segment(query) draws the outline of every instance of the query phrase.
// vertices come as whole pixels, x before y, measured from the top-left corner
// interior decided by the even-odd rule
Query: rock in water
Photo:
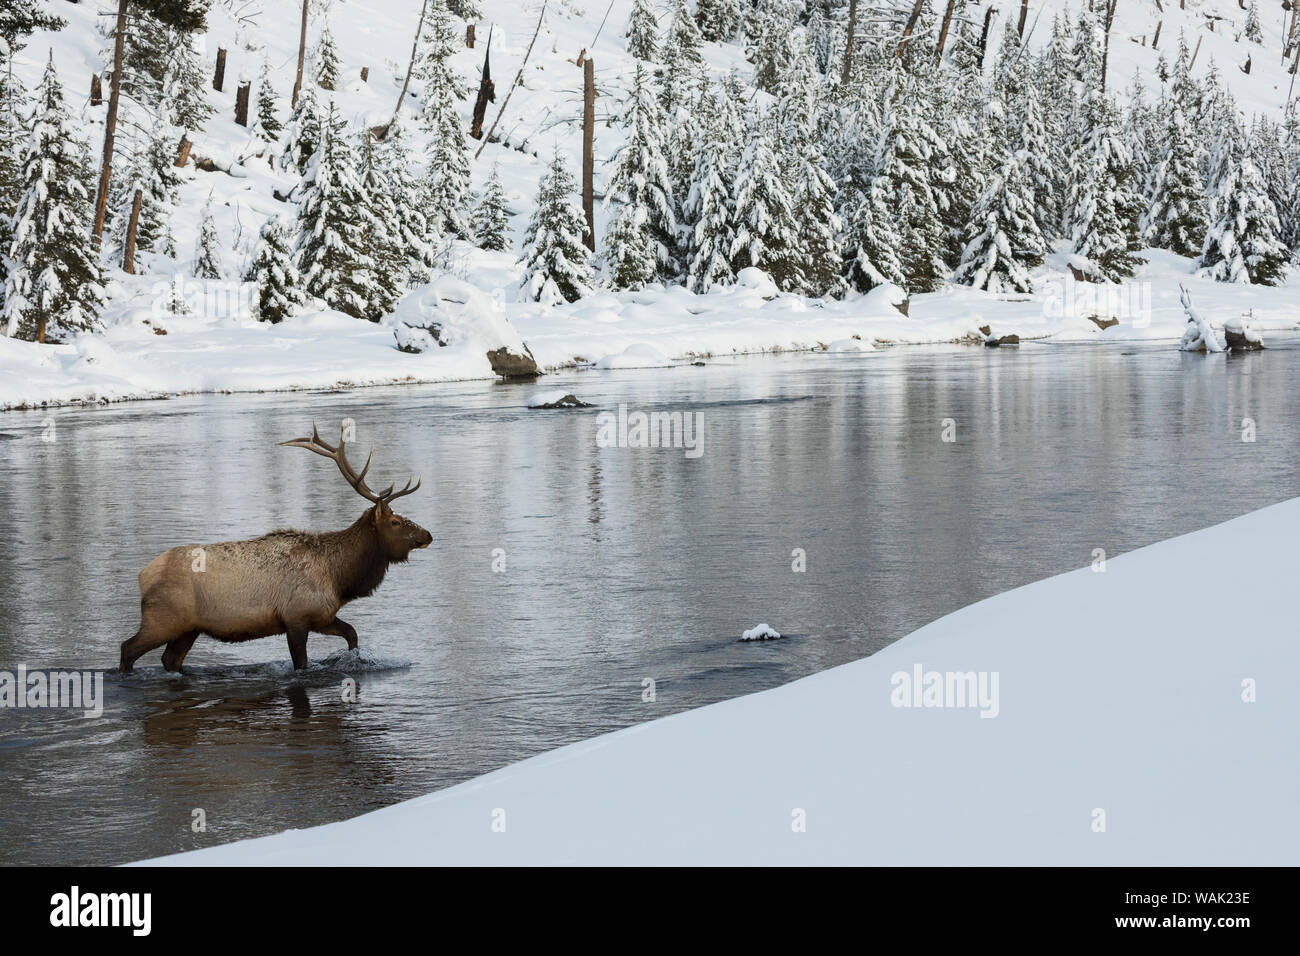
[[[512,352],[506,347],[491,350],[486,353],[494,373],[505,378],[532,378],[541,375],[541,371],[531,353],[530,349],[525,344],[522,354]]]
[[[989,347],[999,347],[1009,345],[1019,346],[1020,342],[1018,334],[1009,334],[998,337],[989,335],[984,344]]]
[[[539,393],[531,397],[527,407],[533,409],[589,408],[593,406],[589,403],[583,402],[570,393],[566,393],[562,390],[553,390],[549,392]]]
[[[1225,321],[1224,326],[1224,331],[1226,347],[1229,352],[1261,350],[1264,348],[1261,338],[1258,333],[1250,329],[1242,318],[1233,318]]]

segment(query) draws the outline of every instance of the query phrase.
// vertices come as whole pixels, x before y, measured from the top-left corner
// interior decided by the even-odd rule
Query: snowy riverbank
[[[51,347],[0,337],[0,409],[163,397],[187,393],[273,391],[492,378],[493,372],[480,343],[520,335],[543,367],[564,367],[580,359],[605,368],[650,367],[699,356],[809,349],[978,341],[982,325],[999,335],[1016,333],[1024,340],[1081,341],[1180,340],[1187,322],[1178,298],[1180,282],[1189,288],[1199,309],[1215,325],[1246,314],[1253,329],[1265,333],[1298,327],[1294,279],[1280,288],[1218,284],[1191,276],[1191,262],[1155,249],[1133,283],[1110,287],[1071,282],[1058,255],[1035,274],[1040,291],[1032,296],[996,296],[959,286],[911,298],[906,316],[893,306],[889,288],[845,300],[816,300],[778,293],[761,278],[698,297],[678,287],[629,293],[602,293],[553,309],[516,301],[508,255],[469,251],[469,280],[441,280],[466,289],[483,314],[464,318],[484,335],[417,355],[397,350],[392,317],[377,326],[335,313],[312,313],[275,325],[224,316],[208,317],[200,307],[187,316],[163,311],[156,280],[140,281],[135,289],[118,289],[119,306],[107,332]],[[1119,319],[1103,331],[1087,315]]]
[[[1294,864],[1300,857],[1300,826],[1294,813],[1300,786],[1294,731],[1300,708],[1289,679],[1300,664],[1294,612],[1300,577],[1300,498],[1113,559],[1099,572],[1087,567],[991,598],[928,625],[872,657],[768,691],[640,725],[548,753],[454,787],[351,820],[150,861],[168,864],[855,864]],[[905,683],[918,671],[974,673],[975,707],[896,706],[926,699]],[[764,609],[779,624],[780,608]]]

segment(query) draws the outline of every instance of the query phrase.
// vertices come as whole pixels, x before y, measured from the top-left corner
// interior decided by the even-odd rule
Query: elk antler
[[[403,489],[394,492],[395,482],[382,492],[376,493],[365,484],[365,477],[370,468],[373,455],[373,445],[361,473],[357,473],[347,460],[345,452],[345,429],[341,428],[340,440],[338,446],[332,446],[321,439],[313,421],[313,432],[309,438],[299,438],[280,443],[279,445],[304,448],[334,461],[347,481],[357,492],[368,500],[378,505],[387,506],[391,501],[414,492],[419,489],[423,479],[417,478],[413,487],[409,478]]]

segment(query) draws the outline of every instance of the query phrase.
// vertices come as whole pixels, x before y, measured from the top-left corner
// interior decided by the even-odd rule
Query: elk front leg
[[[350,624],[336,617],[331,623],[321,628],[316,632],[325,635],[329,635],[343,637],[346,641],[349,650],[355,650],[358,645],[357,632]]]
[[[307,648],[308,630],[304,627],[290,627],[287,632],[287,638],[294,669],[304,669],[308,663]]]

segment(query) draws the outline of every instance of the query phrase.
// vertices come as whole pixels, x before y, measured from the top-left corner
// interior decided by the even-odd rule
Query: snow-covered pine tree
[[[244,280],[256,287],[255,319],[277,324],[290,316],[303,304],[301,281],[290,246],[292,239],[290,227],[278,218],[271,218],[264,225]]]
[[[733,270],[738,273],[743,268],[756,267],[768,273],[781,289],[797,288],[800,280],[799,260],[799,223],[792,186],[786,179],[778,157],[775,124],[771,116],[757,117],[749,134],[732,189],[735,205],[736,234],[729,253]]]
[[[391,122],[384,140],[370,143],[371,160],[381,172],[395,216],[391,226],[394,241],[404,260],[403,268],[412,282],[424,281],[437,260],[437,237],[426,216],[424,186],[415,169],[404,120],[399,115]]]
[[[614,169],[608,185],[605,202],[619,204],[606,241],[605,261],[608,275],[616,288],[638,288],[657,278],[665,282],[676,281],[682,267],[677,257],[677,224],[668,165],[664,152],[662,115],[643,66],[638,62],[634,71],[633,84],[625,100],[621,121],[625,134],[625,143],[612,160]],[[630,237],[644,233],[644,241],[629,242]]]
[[[697,0],[695,18],[703,39],[713,42],[724,42],[734,39],[739,30],[741,19],[741,7],[740,0]]]
[[[384,311],[380,304],[387,300],[391,290],[382,289],[371,243],[376,231],[346,128],[331,102],[321,125],[321,140],[305,174],[303,197],[299,205],[295,261],[307,294],[322,300],[329,306],[353,317],[378,322]]]
[[[1285,280],[1290,253],[1279,237],[1280,225],[1277,213],[1239,124],[1234,122],[1223,131],[1219,154],[1220,169],[1211,205],[1211,221],[1198,265],[1202,274],[1221,282],[1279,285]]]
[[[270,73],[269,61],[264,58],[260,75],[257,94],[257,129],[262,138],[269,143],[276,143],[285,125],[278,117],[276,97]]]
[[[54,341],[62,336],[95,329],[105,297],[104,280],[99,258],[86,227],[91,215],[91,194],[83,177],[92,168],[86,146],[77,139],[65,109],[62,90],[51,54],[35,97],[35,105],[28,123],[30,134],[22,155],[21,194],[14,217],[14,237],[9,249],[3,317],[6,334],[30,341]]]
[[[199,279],[222,279],[222,272],[220,242],[213,215],[211,195],[202,210],[200,229],[195,255],[194,276]]]
[[[1025,92],[1018,144],[1025,154],[1024,174],[1032,190],[1036,220],[1045,241],[1057,236],[1060,217],[1060,177],[1063,161],[1059,148],[1060,142],[1049,133],[1044,118],[1041,95],[1037,87],[1030,83]]]
[[[444,0],[432,0],[427,35],[419,73],[424,82],[421,120],[423,128],[431,137],[432,149],[424,174],[425,216],[435,234],[466,238],[470,236],[466,206],[470,187],[469,157],[458,106],[462,85],[451,62],[456,49],[456,36]]]
[[[1205,198],[1206,191],[1198,170],[1196,145],[1181,109],[1175,104],[1170,111],[1163,138],[1163,153],[1156,168],[1151,206],[1143,222],[1143,236],[1148,245],[1172,251],[1181,256],[1197,257],[1202,249],[1208,225]]]
[[[369,129],[364,126],[358,133],[359,141],[356,147],[366,217],[371,225],[367,243],[373,264],[375,292],[371,300],[371,307],[381,314],[392,311],[408,279],[410,262],[395,198],[395,187],[389,176],[390,165],[379,156]]]
[[[484,188],[482,196],[475,208],[471,225],[475,243],[484,250],[501,251],[509,248],[509,237],[507,233],[509,222],[505,193],[499,174],[499,168],[494,165],[493,170]]]
[[[482,15],[477,0],[447,0],[448,9],[453,15],[467,22],[476,22]]]
[[[1027,293],[1033,291],[1029,269],[1040,264],[1046,252],[1046,243],[1037,224],[1033,191],[1028,174],[1029,161],[1025,150],[1018,150],[1008,156],[1001,169],[991,177],[985,190],[973,208],[967,232],[968,241],[954,276],[954,281],[994,293]]]
[[[574,300],[591,293],[593,277],[589,251],[582,241],[587,227],[583,213],[574,200],[575,183],[558,150],[540,183],[536,205],[524,238],[523,289],[532,300],[548,305]]]
[[[313,56],[314,76],[317,87],[329,91],[336,90],[340,77],[340,62],[328,19],[324,21]]]
[[[658,59],[658,20],[650,0],[634,0],[632,10],[625,33],[627,53],[637,59],[652,62]]]
[[[936,138],[921,112],[923,104],[913,79],[900,72],[886,102],[876,160],[877,175],[893,209],[900,241],[897,253],[906,282],[902,284],[911,292],[934,291],[950,270],[944,259],[948,244],[943,215],[934,187],[934,176],[948,166],[935,161]]]
[[[1072,171],[1078,186],[1072,191],[1071,214],[1073,245],[1072,265],[1083,273],[1105,281],[1116,282],[1132,275],[1141,261],[1130,252],[1137,243],[1139,201],[1131,188],[1131,155],[1118,133],[1119,118],[1114,102],[1106,95],[1095,91],[1086,98],[1084,112],[1085,136],[1077,169]]]
[[[754,83],[759,89],[770,92],[775,90],[784,71],[791,58],[793,40],[796,34],[797,19],[791,0],[758,0],[751,8],[745,32],[753,44]]]
[[[135,250],[138,264],[146,253],[158,253],[174,259],[177,253],[171,223],[176,208],[181,177],[174,165],[176,137],[174,128],[163,124],[149,132],[149,139],[142,139],[146,131],[138,131],[123,151],[116,183],[110,190],[109,206],[113,213],[108,236],[109,247],[114,258],[120,258],[125,248],[130,217],[136,191],[142,194],[141,212],[137,226]]]
[[[1246,17],[1242,32],[1242,36],[1251,43],[1263,44],[1263,37],[1256,0],[1251,0],[1246,9]]]
[[[675,122],[677,109],[687,107],[695,87],[702,60],[701,51],[702,38],[685,0],[672,0],[672,9],[669,28],[662,47],[662,69],[660,73],[660,104],[664,115],[669,122]]]
[[[283,167],[299,175],[305,175],[311,160],[319,148],[321,137],[321,119],[320,106],[312,86],[307,84],[301,91],[297,102],[293,109],[288,126],[285,148],[281,158]]]
[[[687,233],[686,287],[698,294],[707,293],[714,285],[730,283],[734,278],[728,255],[735,236],[733,219],[734,207],[729,187],[732,177],[730,152],[734,147],[728,139],[728,132],[718,122],[724,111],[719,101],[726,94],[712,86],[701,99],[700,110],[702,121],[701,136],[688,191],[681,205],[682,224]]]
[[[883,176],[868,180],[863,189],[855,191],[853,205],[847,209],[845,237],[841,244],[845,254],[843,273],[849,286],[863,292],[886,283],[892,283],[903,289],[908,288],[899,254],[902,245],[888,188],[888,182]]]
[[[185,33],[169,27],[164,34],[168,47],[166,59],[167,66],[163,74],[160,99],[164,106],[161,114],[167,123],[184,131],[192,137],[203,130],[206,123],[215,111],[207,96],[209,74],[196,46],[197,39],[194,34]]]
[[[1101,87],[1101,67],[1104,50],[1103,4],[1097,4],[1095,9],[1091,6],[1081,6],[1070,53],[1074,76],[1085,97]]]

